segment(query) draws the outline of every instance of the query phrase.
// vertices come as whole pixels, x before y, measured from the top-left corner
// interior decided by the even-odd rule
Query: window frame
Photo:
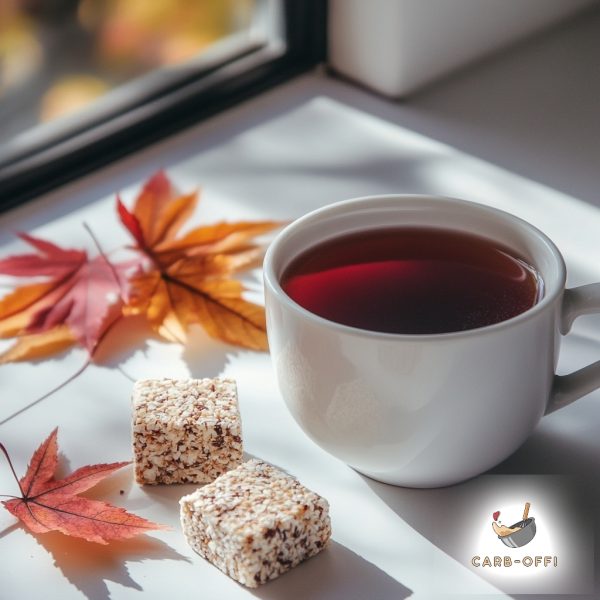
[[[25,153],[0,166],[0,212],[5,211],[123,157],[139,149],[201,121],[314,67],[325,59],[327,0],[279,0],[281,30],[283,34],[279,39],[270,39],[262,43],[254,43],[220,64],[199,66],[193,73],[191,69],[175,84],[159,93],[147,97],[137,105],[98,120],[88,119],[85,126],[67,136]]]

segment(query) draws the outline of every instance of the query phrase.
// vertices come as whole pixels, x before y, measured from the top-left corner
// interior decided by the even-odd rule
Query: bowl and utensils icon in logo
[[[494,520],[492,526],[499,539],[507,546],[514,548],[521,547],[529,543],[536,536],[536,528],[535,519],[529,516],[530,503],[526,501],[522,520],[508,527],[497,523],[500,514],[497,510],[493,515]]]

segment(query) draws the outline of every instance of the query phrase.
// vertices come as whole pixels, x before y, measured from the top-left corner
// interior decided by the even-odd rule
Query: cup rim
[[[566,281],[566,267],[562,255],[552,240],[544,233],[529,222],[503,210],[475,202],[445,196],[422,194],[382,194],[357,197],[329,204],[309,212],[295,220],[282,229],[268,247],[263,263],[263,275],[264,283],[281,302],[298,315],[321,326],[354,336],[391,341],[420,341],[427,342],[444,341],[494,333],[520,324],[535,317],[553,303],[564,290]],[[373,201],[393,200],[418,200],[439,202],[445,204],[449,202],[464,207],[471,207],[501,219],[542,241],[554,259],[558,268],[558,272],[555,288],[532,307],[514,317],[486,326],[461,331],[427,334],[409,334],[375,331],[346,325],[320,316],[304,308],[290,297],[283,289],[275,273],[274,264],[279,248],[288,237],[307,224],[325,215],[338,212],[343,209]],[[546,291],[551,287],[547,284]]]

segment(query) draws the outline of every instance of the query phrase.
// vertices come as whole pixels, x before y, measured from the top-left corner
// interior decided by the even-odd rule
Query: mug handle
[[[551,413],[568,405],[583,396],[600,387],[600,360],[565,376],[555,375],[551,396],[545,414]],[[565,335],[569,332],[574,321],[578,316],[600,312],[600,283],[596,283],[565,290],[562,307],[562,317],[560,329],[561,334]]]

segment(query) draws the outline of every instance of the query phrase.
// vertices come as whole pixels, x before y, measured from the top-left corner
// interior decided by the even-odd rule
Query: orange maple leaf
[[[126,314],[144,314],[154,328],[164,337],[173,341],[185,341],[187,328],[194,323],[201,324],[210,336],[232,344],[259,350],[267,350],[266,326],[263,307],[245,300],[242,296],[244,289],[240,282],[230,278],[234,273],[258,265],[262,252],[261,246],[249,242],[252,238],[278,227],[282,223],[271,221],[224,223],[198,227],[179,237],[179,232],[192,213],[197,203],[197,193],[179,196],[164,173],[160,172],[149,180],[137,198],[131,212],[117,198],[117,208],[122,222],[134,239],[137,247],[149,260],[149,268],[130,279]]]
[[[5,447],[0,443],[0,449],[5,455],[21,491],[21,496],[2,502],[6,509],[21,521],[27,528],[36,533],[59,531],[66,535],[82,538],[89,541],[105,544],[110,540],[125,539],[153,530],[168,528],[152,522],[104,502],[86,498],[76,495],[91,488],[113,472],[131,463],[128,462],[91,465],[80,468],[63,479],[53,479],[58,462],[57,428],[50,435],[40,446],[33,455],[25,475],[18,480]]]

